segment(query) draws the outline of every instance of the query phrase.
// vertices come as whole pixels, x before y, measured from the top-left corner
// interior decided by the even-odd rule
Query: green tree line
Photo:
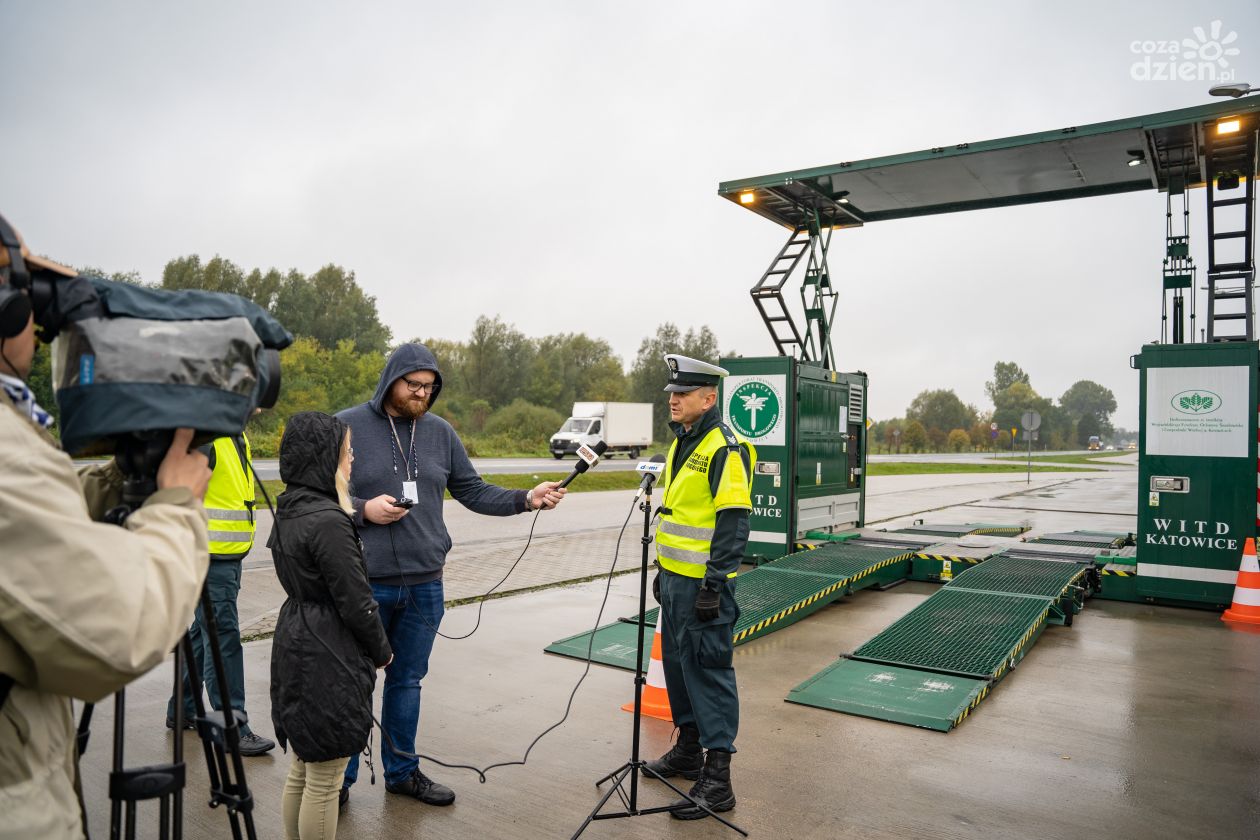
[[[1111,439],[1119,434],[1110,420],[1117,407],[1113,392],[1092,380],[1079,380],[1066,390],[1057,401],[1040,395],[1032,387],[1029,375],[1015,363],[999,361],[994,365],[994,378],[985,384],[985,391],[992,403],[992,409],[982,409],[962,402],[952,390],[925,390],[914,398],[903,417],[883,420],[873,424],[870,436],[872,451],[893,452],[963,452],[1011,448],[1011,428],[1020,429],[1022,414],[1034,410],[1042,416],[1034,449],[1064,450],[1084,447],[1092,435]],[[992,435],[991,423],[998,427],[996,440]]]
[[[683,331],[670,322],[643,339],[628,372],[607,341],[580,333],[562,333],[532,338],[498,316],[480,316],[466,340],[418,337],[437,357],[444,381],[443,393],[433,409],[459,429],[473,455],[544,455],[547,442],[577,401],[624,401],[653,403],[655,441],[667,442],[667,410],[662,388],[666,378],[662,356],[672,352],[715,360],[720,354],[716,338],[707,326]],[[352,271],[331,263],[308,275],[297,270],[245,269],[218,255],[205,262],[195,254],[169,260],[155,288],[173,290],[196,289],[237,294],[259,304],[295,335],[295,342],[281,353],[282,389],[276,407],[251,419],[246,430],[259,457],[275,455],[288,416],[310,409],[332,413],[371,398],[388,354],[395,346],[390,329],[381,322],[375,298],[362,291]],[[55,413],[48,348],[38,350],[30,383],[40,403]],[[86,266],[80,273],[144,285],[136,272],[112,273]]]

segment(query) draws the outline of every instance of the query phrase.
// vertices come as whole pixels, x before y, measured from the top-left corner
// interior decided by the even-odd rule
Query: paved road
[[[472,458],[473,465],[481,475],[508,474],[522,474],[571,471],[576,461],[575,457],[567,456],[561,460],[550,458]],[[971,453],[912,453],[870,455],[867,459],[872,462],[978,463],[992,463],[995,459],[990,455]],[[602,471],[632,471],[638,462],[619,454],[614,459],[604,458],[598,467]],[[274,459],[256,459],[253,465],[262,479],[279,479],[278,461]],[[1046,453],[1034,453],[1035,457],[1050,455],[1079,455],[1081,452],[1050,452]],[[1115,458],[1132,457],[1135,463],[1136,453],[1114,452]],[[1044,460],[1033,462],[1044,464]]]
[[[473,458],[472,463],[481,475],[569,472],[573,467],[577,459],[567,455],[562,461],[551,458]],[[868,458],[871,463],[891,462],[956,463],[987,463],[1002,462],[989,455],[970,453],[871,454]],[[628,471],[634,469],[638,461],[619,455],[612,459],[604,458],[598,467],[602,471]],[[1137,453],[1118,451],[1099,461],[1096,466],[1100,468],[1127,464],[1136,465]],[[254,467],[261,479],[279,479],[278,459],[255,459]],[[1033,454],[1038,458],[1049,455],[1079,455],[1081,452],[1044,452]],[[1045,465],[1046,461],[1036,460],[1033,462]],[[92,461],[76,461],[81,465]]]

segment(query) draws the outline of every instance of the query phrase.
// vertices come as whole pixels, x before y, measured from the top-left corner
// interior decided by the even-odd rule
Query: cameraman
[[[206,456],[189,450],[193,431],[180,428],[157,474],[158,491],[120,527],[94,522],[119,496],[123,477],[112,463],[77,473],[47,431],[53,420],[36,402],[27,384],[36,344],[29,301],[30,271],[73,277],[74,271],[28,254],[13,230],[0,218],[0,816],[0,838],[77,838],[85,835],[72,700],[99,701],[160,663],[189,625],[208,565],[207,528],[201,500],[210,477]]]

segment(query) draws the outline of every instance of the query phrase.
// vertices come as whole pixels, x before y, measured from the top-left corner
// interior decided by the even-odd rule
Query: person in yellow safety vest
[[[716,387],[727,370],[696,359],[673,354],[664,356],[671,374],[668,386],[671,427],[676,436],[667,455],[656,545],[658,572],[652,588],[661,606],[662,654],[667,690],[678,738],[667,754],[646,764],[648,777],[697,779],[688,796],[704,808],[682,798],[673,804],[672,817],[689,821],[734,808],[735,798],[730,780],[730,765],[738,723],[738,696],[733,663],[733,629],[740,612],[735,600],[735,579],[748,541],[755,448],[722,422]]]
[[[205,583],[217,625],[218,641],[232,708],[245,713],[245,689],[243,653],[240,636],[237,602],[242,576],[242,562],[253,546],[256,527],[254,480],[250,467],[251,453],[248,440],[243,433],[238,436],[223,436],[200,449],[208,456],[213,473],[205,496],[211,564]],[[202,608],[199,604],[189,633],[196,661],[189,664],[200,672],[212,708],[221,712],[221,692],[214,668]],[[246,721],[240,725],[240,752],[245,756],[260,755],[274,748],[274,741],[253,732]],[[184,725],[186,729],[195,729],[191,682],[184,674]],[[168,703],[166,727],[173,729],[175,725],[175,702],[173,696]]]

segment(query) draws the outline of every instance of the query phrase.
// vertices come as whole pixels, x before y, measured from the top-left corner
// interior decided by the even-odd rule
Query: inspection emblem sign
[[[1249,369],[1245,366],[1220,366],[1216,367],[1152,368],[1147,369],[1146,441],[1148,454],[1211,457],[1248,457]]]
[[[724,382],[726,399],[724,413],[727,421],[735,431],[747,438],[755,445],[783,446],[786,438],[784,423],[786,375],[778,374],[761,376],[728,376]]]

